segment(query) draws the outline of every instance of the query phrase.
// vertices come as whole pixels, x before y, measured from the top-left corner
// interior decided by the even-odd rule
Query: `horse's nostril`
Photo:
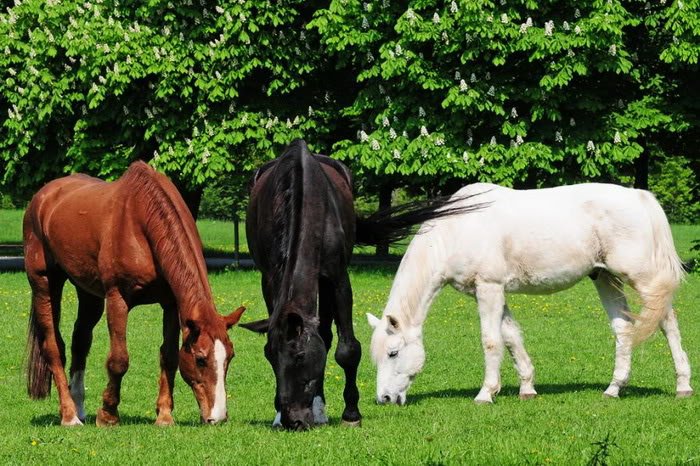
[[[385,403],[389,403],[391,401],[391,397],[388,395],[384,395],[382,398],[383,402]]]
[[[299,420],[295,421],[294,422],[294,427],[293,425],[294,430],[299,431],[301,431],[305,429],[305,427],[303,421]]]

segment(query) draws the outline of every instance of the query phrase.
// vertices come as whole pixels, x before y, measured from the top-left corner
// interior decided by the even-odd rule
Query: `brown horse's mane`
[[[173,184],[166,176],[157,172],[144,162],[139,161],[132,164],[121,178],[122,189],[144,209],[146,226],[145,231],[159,269],[172,289],[180,310],[191,307],[196,301],[213,303],[211,291],[207,278],[206,266],[203,257],[201,240],[198,234],[192,215]]]

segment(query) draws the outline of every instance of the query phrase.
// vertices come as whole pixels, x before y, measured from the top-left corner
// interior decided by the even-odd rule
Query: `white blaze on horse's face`
[[[395,317],[387,316],[380,319],[367,313],[368,322],[374,330],[371,342],[371,356],[377,367],[377,402],[404,404],[406,400],[406,393],[417,374],[422,370],[425,359],[425,355],[420,330],[401,324]]]
[[[222,342],[216,338],[214,347],[215,351],[214,350],[216,373],[216,382],[214,404],[211,410],[210,418],[216,423],[226,419],[227,417],[226,397],[225,386],[225,379],[226,373],[225,368],[227,361],[227,357],[226,350]]]

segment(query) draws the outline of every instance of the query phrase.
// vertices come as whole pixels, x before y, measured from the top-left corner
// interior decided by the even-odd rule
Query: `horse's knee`
[[[335,358],[338,364],[343,368],[357,367],[359,364],[361,356],[361,347],[359,341],[353,338],[353,339],[345,341],[340,340],[335,353]]]
[[[120,376],[124,375],[127,371],[129,366],[129,358],[127,354],[122,355],[118,355],[112,354],[108,359],[107,364],[107,368],[110,373],[115,375]]]
[[[491,338],[492,337],[483,337],[482,340],[482,344],[484,351],[488,353],[497,352],[502,352],[503,346],[503,340]]]

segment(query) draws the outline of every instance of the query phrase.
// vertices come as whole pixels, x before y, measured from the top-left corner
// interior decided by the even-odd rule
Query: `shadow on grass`
[[[258,428],[264,428],[268,429],[272,431],[289,432],[293,432],[293,431],[280,428],[272,428],[273,417],[269,419],[250,419],[242,421],[247,425]],[[326,424],[314,426],[314,428],[333,427],[337,427],[341,426],[341,418],[337,417],[329,416],[329,422]]]
[[[596,392],[602,394],[607,387],[607,384],[595,383],[568,383],[564,384],[548,384],[536,385],[535,388],[539,395],[554,395],[585,392]],[[478,394],[479,388],[471,389],[448,389],[422,393],[417,393],[413,395],[408,394],[408,404],[419,404],[427,399],[440,398],[462,398],[473,399]],[[621,392],[621,398],[640,398],[657,395],[666,395],[671,396],[675,395],[661,389],[648,387],[627,386]],[[517,397],[519,393],[519,387],[515,386],[504,386],[498,396],[512,396]]]
[[[120,415],[120,422],[119,426],[144,425],[155,425],[155,417],[149,417],[137,415]],[[57,414],[43,414],[45,415],[35,416],[31,419],[30,424],[34,426],[46,427],[47,426],[60,426],[60,416]],[[205,425],[198,420],[187,420],[179,421],[176,417],[175,422],[175,426],[188,427],[196,427]],[[96,422],[96,415],[87,415],[83,424],[86,426],[95,426]]]

